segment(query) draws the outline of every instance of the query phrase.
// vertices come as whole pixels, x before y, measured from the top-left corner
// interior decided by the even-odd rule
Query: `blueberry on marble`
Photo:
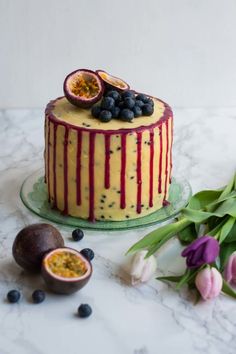
[[[124,121],[131,122],[133,120],[134,116],[134,112],[131,110],[126,108],[126,109],[121,110],[120,114],[120,118]]]
[[[80,252],[87,260],[91,261],[94,257],[94,253],[92,249],[88,248],[85,248],[80,251]]]
[[[115,105],[115,100],[111,97],[104,97],[101,103],[101,108],[105,110],[111,110]]]
[[[135,119],[136,118],[142,116],[142,109],[138,106],[135,105],[132,110],[134,114]]]
[[[120,101],[121,99],[121,97],[118,91],[114,90],[110,90],[112,91],[108,91],[106,95],[106,97],[111,97],[116,101]]]
[[[78,313],[79,317],[84,318],[85,318],[89,317],[92,313],[92,309],[90,305],[86,304],[81,304],[78,309]]]
[[[124,107],[131,109],[135,106],[135,99],[134,99],[130,97],[126,97],[124,100]]]
[[[154,111],[154,107],[150,104],[144,104],[143,108],[142,106],[142,111],[143,115],[148,116],[152,115]]]
[[[94,105],[91,110],[91,113],[94,118],[99,118],[100,113],[101,111],[101,107],[97,105]]]
[[[33,303],[37,304],[42,303],[45,299],[45,292],[42,290],[38,289],[36,290],[32,293],[32,297]]]
[[[109,122],[112,118],[112,113],[110,111],[106,110],[102,110],[99,116],[99,119],[103,122]]]
[[[79,241],[83,239],[84,235],[83,231],[82,230],[78,228],[78,229],[73,230],[72,235],[73,240],[75,241]]]
[[[18,302],[21,296],[20,292],[17,290],[12,290],[8,292],[7,297],[7,298],[10,303],[14,303]]]

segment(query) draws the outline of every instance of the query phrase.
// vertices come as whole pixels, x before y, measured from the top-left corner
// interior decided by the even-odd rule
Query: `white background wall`
[[[236,106],[236,0],[60,0],[0,0],[0,85],[0,107],[40,107],[45,105],[48,100],[62,94],[62,84],[66,74],[78,68],[102,68],[125,79],[135,89],[158,96],[174,106],[185,106],[190,107],[203,106]]]

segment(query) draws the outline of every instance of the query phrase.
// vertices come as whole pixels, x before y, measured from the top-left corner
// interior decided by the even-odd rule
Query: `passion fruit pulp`
[[[98,75],[104,82],[107,90],[115,89],[119,91],[124,91],[129,90],[130,86],[123,80],[117,77],[113,76],[106,72],[102,70],[96,70],[96,72]]]
[[[90,70],[86,69],[79,69],[69,74],[66,78],[63,85],[64,93],[69,102],[78,107],[85,108],[89,108],[98,101],[99,101],[103,94],[104,90],[104,84],[98,74]]]
[[[92,265],[81,253],[76,250],[69,248],[63,247],[54,250],[45,255],[42,264],[41,274],[50,290],[56,293],[63,294],[70,294],[75,292],[79,290],[86,285],[90,278],[92,274]]]
[[[41,263],[43,258],[46,253],[56,248],[64,246],[64,241],[60,233],[56,228],[49,224],[43,223],[39,223],[30,225],[22,229],[17,235],[14,241],[12,249],[13,256],[15,260],[20,266],[26,270],[35,272],[39,272],[41,268]]]

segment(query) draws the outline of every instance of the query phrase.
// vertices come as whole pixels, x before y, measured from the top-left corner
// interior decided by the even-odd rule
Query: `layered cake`
[[[75,106],[69,98],[64,96],[51,101],[48,105],[45,112],[45,174],[49,201],[53,207],[59,209],[63,214],[90,220],[90,221],[101,220],[117,221],[138,218],[150,214],[162,207],[168,199],[169,186],[171,181],[172,159],[173,115],[170,107],[158,98],[138,94],[130,90],[118,90],[110,87],[103,94],[92,108],[83,103]],[[135,101],[143,110],[135,109],[131,100]],[[86,90],[75,90],[83,97]],[[90,90],[92,85],[96,92],[96,83],[91,81]],[[142,97],[146,108],[146,112],[140,102]],[[113,118],[115,109],[113,102],[117,107],[116,118]],[[79,89],[85,84],[80,82]],[[105,99],[112,96],[112,100]],[[72,88],[76,87],[74,81]],[[114,91],[118,92],[117,96]]]

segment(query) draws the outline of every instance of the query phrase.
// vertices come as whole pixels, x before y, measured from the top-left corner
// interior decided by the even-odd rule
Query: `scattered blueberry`
[[[101,109],[98,105],[94,105],[91,110],[92,116],[96,118],[100,118],[99,117],[101,110]]]
[[[91,309],[90,305],[86,304],[81,304],[78,309],[78,311],[79,317],[84,318],[85,318],[89,317],[92,313],[92,307]]]
[[[125,108],[127,109],[123,109],[120,113],[120,118],[124,121],[131,122],[133,120],[134,116],[134,112],[132,110]]]
[[[113,108],[115,104],[115,100],[111,97],[104,97],[101,103],[101,108],[105,110],[109,110]]]
[[[17,290],[12,290],[8,292],[7,297],[8,301],[11,303],[15,303],[19,301],[20,297],[21,296],[19,291]]]
[[[87,260],[91,261],[94,257],[94,253],[92,249],[88,248],[85,248],[80,251],[80,252]]]
[[[150,104],[146,104],[142,107],[142,111],[143,115],[148,116],[152,115],[154,111],[154,107]]]
[[[39,289],[37,290],[36,290],[32,293],[32,297],[33,303],[38,304],[44,301],[45,299],[45,292]]]
[[[124,99],[124,106],[127,108],[132,109],[135,105],[135,99],[131,98],[132,97],[128,97]]]
[[[84,235],[83,231],[80,229],[75,229],[72,233],[72,237],[74,241],[79,241],[83,239]]]
[[[133,113],[134,113],[134,117],[136,118],[142,116],[142,109],[138,106],[135,105],[132,109]]]
[[[124,99],[129,97],[130,98],[135,99],[135,93],[132,91],[127,90],[129,91],[124,91],[122,94],[122,98]]]
[[[138,94],[136,97],[137,100],[141,100],[142,102],[147,103],[149,98],[144,94]]]
[[[99,116],[99,117],[102,122],[109,122],[112,118],[112,113],[110,111],[106,110],[102,110]]]
[[[114,107],[113,107],[111,111],[112,115],[112,118],[118,118],[118,116],[119,118],[120,108],[116,106]]]
[[[111,97],[116,101],[120,101],[121,99],[121,97],[118,91],[114,90],[110,90],[112,91],[108,91],[106,94],[106,97]]]
[[[144,104],[144,102],[140,100],[136,99],[135,102],[135,106],[141,107],[142,108]]]

